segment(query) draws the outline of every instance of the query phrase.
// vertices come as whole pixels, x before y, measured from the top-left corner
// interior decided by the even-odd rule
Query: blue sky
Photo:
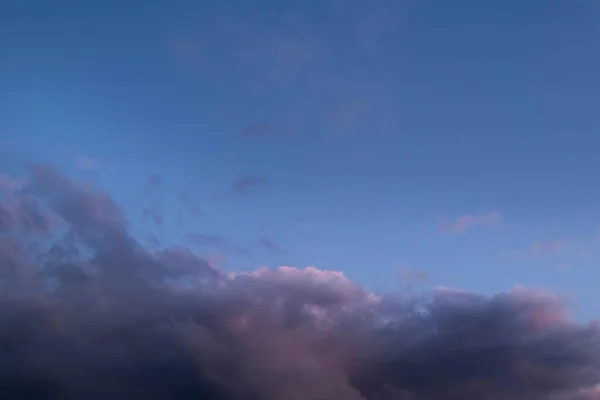
[[[600,196],[599,119],[600,95],[600,3],[592,0],[458,1],[204,1],[52,1],[4,1],[0,7],[0,143],[24,157],[55,162],[77,177],[89,179],[110,192],[129,214],[133,229],[145,233],[141,209],[155,202],[168,217],[159,234],[161,242],[182,242],[185,232],[223,237],[229,245],[205,249],[227,269],[249,269],[261,265],[310,265],[338,271],[374,290],[396,290],[399,267],[431,275],[428,285],[444,285],[486,293],[506,290],[516,284],[542,287],[571,296],[579,317],[596,317],[596,282],[600,281]],[[186,206],[177,197],[181,191],[204,211],[201,217],[185,220],[185,229],[175,224],[176,211]],[[149,174],[161,174],[162,184],[147,185]],[[231,250],[249,248],[252,256]]]

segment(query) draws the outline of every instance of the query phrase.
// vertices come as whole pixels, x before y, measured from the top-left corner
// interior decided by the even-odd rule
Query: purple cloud
[[[169,399],[329,399],[352,400],[420,399],[438,400],[457,399],[597,400],[596,386],[600,383],[600,330],[596,324],[583,325],[570,320],[558,297],[519,287],[507,292],[488,296],[440,288],[419,296],[372,294],[338,272],[307,268],[282,267],[227,274],[183,246],[154,251],[143,246],[130,232],[123,213],[108,195],[72,181],[50,166],[34,167],[25,189],[14,193],[20,200],[36,202],[38,209],[57,214],[65,223],[42,246],[30,247],[30,234],[9,223],[0,237],[0,355],[0,399]],[[222,246],[229,243],[216,236],[204,235],[195,238],[206,245]]]

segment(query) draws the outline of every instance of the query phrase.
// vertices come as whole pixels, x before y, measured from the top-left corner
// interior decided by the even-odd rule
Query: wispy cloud
[[[281,16],[285,21],[277,26],[265,25],[245,16],[235,16],[230,13],[221,13],[217,11],[209,20],[205,20],[192,32],[187,32],[168,41],[168,52],[177,60],[197,69],[204,68],[238,78],[243,84],[263,87],[267,90],[286,87],[301,80],[311,79],[311,74],[328,55],[322,35],[317,35],[311,27],[296,17],[288,18]],[[229,64],[226,72],[218,65],[226,60]],[[217,48],[226,49],[224,51],[215,52]]]
[[[195,233],[191,233],[187,235],[188,241],[190,244],[201,247],[209,247],[216,248],[228,254],[231,254],[245,256],[251,255],[251,251],[248,249],[234,245],[230,241],[225,238],[221,236],[210,234]]]
[[[432,275],[426,272],[411,268],[405,267],[399,267],[396,271],[397,275],[401,282],[410,285],[418,285],[430,282],[433,278]]]
[[[11,191],[17,188],[22,185],[23,185],[23,183],[20,179],[13,178],[4,173],[0,172],[0,192],[3,191]]]
[[[564,239],[548,239],[534,242],[525,248],[508,252],[503,259],[508,262],[513,262],[527,259],[538,258],[554,259],[564,255],[567,251],[575,248],[575,241]],[[576,254],[570,254],[574,256]]]
[[[232,185],[232,189],[234,193],[238,194],[242,194],[247,193],[258,187],[264,186],[268,184],[268,179],[264,177],[250,174],[246,174],[239,178],[234,181]]]
[[[180,191],[177,195],[179,201],[186,211],[190,213],[192,216],[197,217],[203,216],[205,213],[200,205],[197,204],[188,193],[184,191]]]
[[[526,250],[524,254],[532,256],[535,256],[547,254],[554,254],[561,251],[565,249],[567,245],[566,241],[562,240],[548,240],[534,243]]]
[[[439,218],[438,225],[441,231],[449,233],[458,234],[465,233],[470,230],[475,228],[484,227],[490,228],[497,227],[500,223],[501,217],[499,212],[495,211],[492,211],[486,214],[470,214],[461,216],[453,220],[448,221],[446,218]]]
[[[595,267],[600,263],[600,242],[597,234],[591,233],[585,233],[578,235],[573,235],[537,240],[521,248],[515,249],[504,254],[502,258],[503,262],[515,262],[531,260],[540,261],[547,263],[552,263],[557,268],[563,271],[582,266]]]
[[[267,122],[261,122],[255,123],[249,125],[241,131],[241,136],[249,138],[255,138],[267,136],[272,137],[277,137],[290,136],[291,133],[285,128],[276,124],[271,123]]]
[[[369,102],[365,99],[360,98],[345,102],[335,107],[328,117],[328,127],[338,133],[344,133],[356,127],[366,115],[369,110]]]
[[[191,38],[178,36],[172,38],[167,42],[168,48],[173,54],[176,57],[186,62],[191,62],[195,64],[195,66],[205,61],[204,47],[201,40],[197,38]]]
[[[242,136],[248,136],[246,137],[255,136],[259,136],[269,132],[269,131],[273,129],[273,125],[269,123],[258,123],[252,124],[246,127],[242,132]]]
[[[87,171],[97,171],[100,167],[100,162],[97,160],[88,156],[84,155],[78,155],[80,156],[76,156],[74,162],[76,167],[82,170]]]
[[[287,250],[284,249],[269,239],[263,236],[259,236],[259,242],[261,246],[271,251],[279,253],[287,253]]]
[[[298,226],[304,229],[310,229],[315,227],[316,223],[316,221],[312,219],[305,219],[298,222]]]
[[[161,227],[163,226],[165,221],[164,216],[161,210],[159,204],[153,203],[148,206],[142,209],[142,215],[149,220],[156,226]]]
[[[155,172],[148,175],[146,181],[147,184],[152,186],[156,186],[161,185],[164,181],[164,176],[160,174]]]

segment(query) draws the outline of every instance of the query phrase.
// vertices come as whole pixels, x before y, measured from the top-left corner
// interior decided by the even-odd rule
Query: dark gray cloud
[[[557,298],[544,293],[519,288],[490,297],[441,288],[421,297],[379,296],[367,292],[337,272],[286,267],[233,274],[217,270],[188,249],[180,247],[151,252],[131,237],[124,215],[108,195],[69,180],[52,167],[36,166],[24,188],[11,195],[38,204],[35,212],[55,214],[64,222],[31,248],[32,230],[23,230],[19,224],[4,224],[0,231],[0,399],[266,399],[340,400],[429,399],[570,400],[599,399],[594,389],[599,382],[600,334],[597,326],[571,323]],[[222,246],[217,237],[207,241]]]

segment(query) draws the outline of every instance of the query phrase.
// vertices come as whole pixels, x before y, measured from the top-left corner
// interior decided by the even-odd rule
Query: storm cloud
[[[109,195],[73,181],[51,166],[34,166],[24,183],[0,195],[0,399],[142,399],[313,400],[456,399],[567,400],[600,398],[594,388],[599,383],[600,335],[596,324],[582,325],[571,322],[556,296],[520,287],[491,297],[442,288],[418,297],[369,293],[339,272],[287,267],[225,274],[184,246],[156,251],[145,248],[130,233],[125,216]]]

